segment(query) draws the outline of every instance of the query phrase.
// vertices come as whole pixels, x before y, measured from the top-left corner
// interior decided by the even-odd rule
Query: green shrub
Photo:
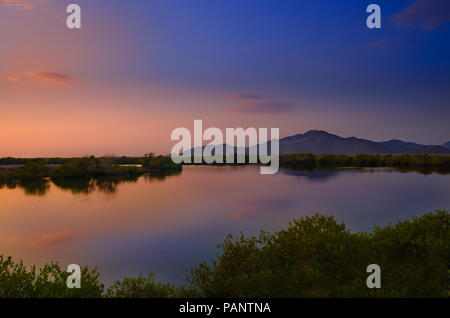
[[[180,164],[175,164],[170,157],[167,157],[159,155],[161,156],[154,157],[144,158],[142,162],[142,167],[150,169],[148,170],[161,171],[181,171],[182,169],[182,165]]]
[[[107,297],[135,298],[148,297],[448,297],[449,291],[450,263],[450,214],[444,211],[438,211],[383,227],[376,227],[373,233],[351,233],[344,223],[339,223],[332,217],[317,214],[292,221],[288,228],[272,234],[262,231],[258,237],[248,238],[241,234],[237,239],[230,235],[218,246],[222,251],[210,264],[202,263],[191,271],[185,284],[177,288],[170,284],[158,282],[152,273],[145,277],[141,275],[137,278],[126,278],[113,284],[106,292]],[[46,265],[38,271],[33,267],[27,269],[21,262],[15,263],[9,258],[0,257],[0,298],[9,297],[102,297],[103,285],[99,283],[96,270],[90,271],[85,266],[82,270],[82,289],[68,289],[65,284],[69,274],[61,270],[57,264]],[[368,275],[366,271],[368,264],[378,264],[381,268],[381,289],[370,289],[365,285]]]
[[[91,157],[87,158],[73,159],[55,169],[51,175],[51,179],[55,180],[63,178],[78,178],[80,179],[85,178],[107,176],[113,176],[132,177],[141,175],[143,173],[142,168],[134,166],[120,166],[112,164],[113,158],[105,157],[97,160]]]
[[[107,293],[107,297],[118,298],[167,298],[176,296],[176,291],[175,287],[169,284],[165,284],[156,281],[153,273],[149,273],[145,278],[142,274],[137,278],[125,278],[121,281],[115,281],[112,286],[108,288]]]
[[[450,265],[450,214],[444,211],[437,211],[434,213],[426,214],[420,217],[414,217],[410,220],[399,222],[395,225],[391,224],[383,228],[377,226],[371,236],[371,250],[377,255],[373,259],[381,266],[383,286],[379,292],[380,296],[395,297],[447,297],[448,272]]]
[[[20,181],[35,180],[44,178],[48,176],[50,169],[46,165],[45,160],[35,159],[27,161],[21,169],[4,174],[3,173],[2,180],[5,182],[13,182]]]
[[[92,158],[80,158],[78,159],[71,159],[68,163],[61,165],[52,172],[51,177],[52,179],[67,178],[86,178],[90,177],[95,167],[95,160]]]
[[[27,269],[21,261],[17,263],[13,261],[11,257],[6,258],[0,254],[0,298],[48,298],[73,297],[77,298],[96,297],[101,297],[103,292],[104,287],[98,280],[99,275],[95,269],[91,271],[86,267],[81,268],[81,288],[75,288],[71,289],[67,288],[67,279],[70,274],[60,268],[58,264],[54,263],[44,266],[38,270],[33,266]]]
[[[316,215],[293,221],[287,229],[271,234],[262,232],[259,237],[246,238],[242,235],[236,239],[230,235],[220,246],[222,254],[209,265],[205,262],[192,270],[188,280],[191,294],[201,297],[446,297],[450,259],[449,231],[450,217],[447,212],[438,211],[433,214],[427,214],[422,217],[381,228],[376,228],[373,234],[361,233],[351,233],[344,224],[339,224],[331,217]],[[365,271],[369,264],[381,265],[382,289],[367,289],[366,280],[368,275]]]

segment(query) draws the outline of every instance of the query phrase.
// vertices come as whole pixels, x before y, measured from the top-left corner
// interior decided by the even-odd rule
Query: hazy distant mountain
[[[450,141],[447,142],[442,145],[442,146],[448,149],[450,149]]]
[[[280,154],[295,153],[308,153],[345,154],[355,154],[359,153],[380,154],[450,154],[450,150],[442,146],[434,145],[425,145],[393,139],[385,142],[376,142],[364,139],[353,137],[344,138],[324,131],[312,130],[305,133],[280,139]]]
[[[336,135],[325,132],[326,131],[311,130],[304,134],[300,134],[280,139],[280,154],[295,153],[311,153],[344,154],[367,153],[385,153],[389,152],[385,146],[375,142],[354,137],[347,138],[343,138]]]
[[[393,139],[388,141],[380,142],[376,142],[364,139],[353,137],[344,138],[321,130],[311,130],[303,134],[299,134],[279,139],[280,149],[280,154],[306,153],[323,154],[356,154],[360,153],[377,154],[450,154],[450,141],[444,145],[425,145]],[[270,150],[270,142],[268,142],[268,147]],[[224,152],[225,154],[225,145],[223,145]],[[248,153],[248,148],[245,152]]]

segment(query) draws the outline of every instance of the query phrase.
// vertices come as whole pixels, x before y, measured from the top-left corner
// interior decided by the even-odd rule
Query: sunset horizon
[[[169,152],[171,147],[170,132],[177,127],[191,127],[194,119],[202,119],[208,127],[279,127],[281,138],[317,128],[345,137],[353,136],[377,141],[397,139],[425,144],[441,144],[450,140],[450,130],[445,119],[450,115],[448,106],[450,76],[448,55],[450,49],[448,41],[439,41],[448,36],[448,27],[431,15],[420,18],[408,15],[408,2],[384,5],[384,21],[382,30],[370,30],[354,16],[361,12],[361,7],[348,4],[330,5],[308,3],[279,6],[271,1],[249,2],[236,8],[230,3],[216,1],[206,8],[204,1],[188,5],[179,1],[162,3],[148,2],[135,6],[119,1],[109,1],[108,5],[82,0],[79,4],[84,8],[82,29],[70,30],[65,25],[67,1],[1,1],[0,35],[3,39],[1,56],[4,61],[0,75],[1,108],[0,127],[2,138],[0,156],[31,157],[101,155],[107,154],[138,155],[151,151],[163,154]],[[419,24],[429,20],[430,26]],[[322,16],[327,16],[327,23],[323,23]]]
[[[307,0],[0,0],[0,302],[15,309],[43,307],[41,311],[93,307],[117,311],[121,307],[159,316],[180,314],[201,317],[274,313],[278,318],[309,309],[320,315],[324,309],[352,311],[360,304],[385,313],[383,304],[416,311],[417,304],[446,304],[450,295],[450,0],[379,0],[347,1]]]

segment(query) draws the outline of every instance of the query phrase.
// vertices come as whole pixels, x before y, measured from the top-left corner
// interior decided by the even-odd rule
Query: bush
[[[433,214],[426,214],[420,217],[415,217],[411,220],[399,222],[395,225],[391,224],[383,228],[376,227],[371,238],[371,247],[376,256],[376,260],[382,269],[383,285],[379,292],[380,296],[395,297],[447,297],[448,272],[450,264],[450,215],[443,211],[437,211]]]
[[[87,158],[73,159],[55,169],[51,175],[51,179],[55,180],[63,178],[80,178],[78,179],[104,176],[110,176],[133,177],[141,175],[143,172],[140,167],[130,166],[120,166],[112,164],[113,159],[108,157],[101,158],[97,160],[91,157],[92,158]]]
[[[22,168],[16,171],[11,172],[4,174],[1,178],[3,182],[14,182],[21,181],[34,180],[41,179],[48,176],[50,169],[46,165],[45,160],[35,159],[34,160],[30,160],[26,162]]]
[[[70,274],[60,268],[58,264],[54,263],[44,266],[38,270],[33,266],[27,269],[21,261],[17,263],[13,261],[11,257],[5,258],[0,254],[0,298],[46,298],[73,297],[77,298],[94,297],[101,297],[103,292],[104,287],[98,280],[99,275],[95,269],[91,271],[86,267],[81,268],[81,288],[68,289],[66,283],[67,279]]]
[[[172,285],[168,284],[164,284],[156,281],[153,273],[150,273],[145,277],[141,275],[137,278],[125,278],[121,281],[116,281],[112,286],[108,288],[107,293],[107,297],[118,298],[165,298],[172,297],[176,296],[176,289]]]
[[[95,167],[95,160],[91,158],[80,158],[78,159],[72,159],[67,163],[60,166],[53,171],[51,175],[51,179],[68,178],[86,178],[90,177]]]
[[[447,212],[439,211],[433,214],[427,214],[422,217],[381,228],[376,228],[373,234],[363,233],[350,233],[344,224],[339,224],[331,217],[316,215],[293,221],[287,229],[271,234],[262,232],[259,237],[246,238],[242,235],[235,239],[230,235],[220,246],[222,253],[210,266],[204,263],[192,270],[188,281],[191,294],[201,297],[446,297],[450,259],[449,231],[450,217]],[[367,289],[366,280],[368,275],[365,271],[369,264],[377,264],[381,266],[382,276],[382,289]]]
[[[161,155],[160,156],[154,157],[148,157],[144,158],[142,162],[142,166],[149,169],[150,170],[162,172],[167,171],[181,171],[182,169],[182,165],[180,164],[175,164],[170,157],[166,157]]]
[[[258,237],[247,238],[242,234],[235,239],[231,234],[218,246],[222,251],[210,265],[202,263],[191,271],[185,284],[177,288],[172,285],[156,281],[154,274],[116,281],[106,292],[107,297],[135,298],[148,297],[327,297],[447,297],[449,292],[450,256],[450,214],[444,211],[438,211],[383,227],[376,227],[373,233],[351,233],[343,223],[338,224],[332,216],[315,215],[292,221],[287,229],[272,234],[262,231]],[[99,283],[96,270],[90,271],[84,266],[82,273],[81,289],[67,289],[66,280],[69,274],[61,270],[57,264],[46,265],[37,272],[34,266],[27,270],[22,262],[14,263],[11,259],[0,256],[0,297],[102,297],[103,285]],[[366,271],[368,264],[378,264],[381,268],[381,289],[370,289],[365,285],[368,275]]]

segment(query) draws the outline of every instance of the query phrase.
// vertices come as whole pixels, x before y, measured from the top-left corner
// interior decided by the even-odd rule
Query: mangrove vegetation
[[[65,285],[69,274],[55,262],[41,268],[27,267],[21,262],[15,262],[9,257],[0,256],[0,297],[201,297],[410,297],[448,297],[449,289],[450,257],[450,214],[445,211],[436,211],[418,217],[374,229],[372,233],[362,232],[352,233],[345,224],[337,222],[333,217],[317,214],[292,221],[287,228],[274,233],[261,232],[257,237],[248,237],[242,234],[236,238],[230,235],[219,245],[220,251],[212,262],[202,263],[188,272],[185,283],[179,286],[157,281],[153,273],[117,281],[107,288],[101,283],[96,269],[82,268],[81,289],[68,289]],[[381,288],[369,289],[366,284],[367,275],[366,269],[369,264],[378,264],[381,269]]]
[[[3,168],[0,172],[0,184],[7,184],[12,185],[49,178],[56,183],[61,183],[60,179],[85,179],[107,177],[111,177],[127,179],[138,177],[146,172],[165,173],[174,172],[178,172],[182,170],[182,166],[173,163],[170,157],[158,156],[147,156],[139,159],[133,158],[126,159],[127,157],[116,158],[107,156],[98,158],[92,157],[64,159],[53,158],[49,159],[22,159],[6,158],[0,159],[0,162],[4,162]]]

